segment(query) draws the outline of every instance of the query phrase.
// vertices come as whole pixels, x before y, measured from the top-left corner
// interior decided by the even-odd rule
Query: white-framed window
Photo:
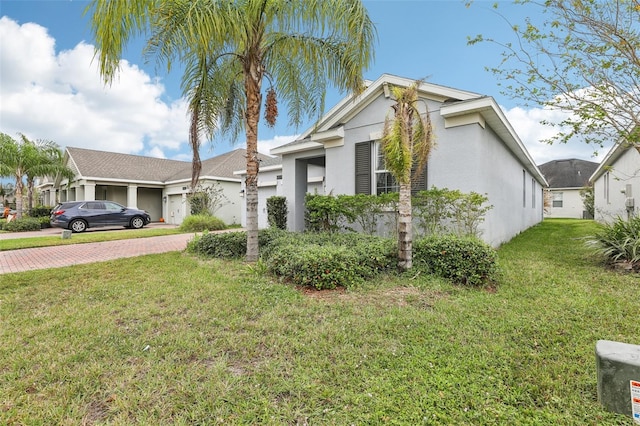
[[[375,144],[375,152],[376,152],[374,173],[375,177],[376,195],[394,192],[399,192],[399,185],[391,173],[387,171],[385,167],[384,156],[381,147],[381,143],[377,142]]]
[[[563,193],[561,192],[553,192],[552,195],[552,207],[557,208],[562,208],[563,206]]]
[[[380,142],[378,141],[369,141],[365,142],[360,142],[355,144],[355,194],[381,194],[399,191],[399,185],[391,173],[386,170]],[[427,166],[425,166],[423,171],[417,177],[412,172],[412,193],[427,189]]]

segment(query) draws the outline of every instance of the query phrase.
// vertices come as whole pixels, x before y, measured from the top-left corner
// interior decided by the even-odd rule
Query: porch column
[[[307,191],[307,169],[308,165],[307,160],[295,160],[295,176],[294,180],[295,184],[293,203],[293,231],[303,231],[305,226],[304,220],[305,212],[305,198]]]
[[[127,207],[137,207],[137,185],[129,184],[127,188]]]
[[[95,183],[92,183],[88,184],[88,183],[84,185],[84,197],[83,199],[87,201],[94,201],[95,199],[95,193],[96,187]]]

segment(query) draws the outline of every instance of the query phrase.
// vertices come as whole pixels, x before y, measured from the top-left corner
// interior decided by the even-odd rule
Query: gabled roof
[[[388,93],[389,85],[407,87],[413,84],[415,80],[388,74],[383,74],[376,80],[369,83],[364,91],[358,95],[350,95],[344,98],[324,115],[317,124],[309,128],[295,141],[270,150],[271,155],[276,155],[310,149],[321,148],[322,144],[312,140],[311,134],[326,131],[345,121],[347,117],[352,116],[363,109],[382,93]],[[422,82],[419,88],[419,92],[424,97],[441,101],[466,100],[481,97],[479,94],[430,83]]]
[[[563,159],[561,160],[554,160],[540,165],[539,168],[547,180],[550,188],[582,188],[588,185],[590,177],[597,168],[599,164],[595,162],[577,159]]]
[[[629,149],[633,146],[622,141],[621,141],[611,147],[611,148],[599,165],[596,170],[592,174],[589,180],[593,183],[613,165],[617,160],[620,157]]]
[[[443,118],[450,118],[472,114],[480,114],[485,121],[496,133],[525,167],[543,186],[547,185],[544,177],[500,108],[492,97],[430,83],[422,82],[419,87],[419,96],[442,102],[440,113]],[[329,137],[339,137],[342,130],[339,126],[361,111],[383,93],[387,96],[389,92],[389,85],[407,87],[414,83],[414,80],[387,74],[383,74],[380,78],[368,85],[362,94],[347,96],[321,118],[318,123],[307,130],[295,141],[270,150],[271,155],[280,155],[316,149],[324,147],[323,143],[319,141],[317,135],[322,132]]]
[[[82,179],[105,180],[110,180],[164,184],[174,181],[191,180],[191,162],[165,159],[72,147],[67,147],[65,155],[69,165]],[[201,178],[238,180],[233,171],[246,167],[246,149],[237,149],[227,153],[202,161]],[[271,157],[259,154],[260,159],[270,159]]]
[[[190,167],[190,163],[182,161],[172,160],[111,152],[72,147],[67,147],[65,155],[69,157],[69,166],[76,171],[83,178],[116,179],[120,180],[154,182],[162,183],[178,173],[186,167]]]

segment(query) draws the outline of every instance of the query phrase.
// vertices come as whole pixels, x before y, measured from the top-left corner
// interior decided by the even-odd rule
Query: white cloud
[[[568,143],[559,143],[549,144],[542,141],[550,138],[556,134],[558,129],[552,126],[539,124],[544,121],[559,123],[566,117],[566,113],[546,108],[534,108],[526,110],[519,107],[508,109],[503,109],[507,118],[537,164],[542,164],[552,160],[575,158],[591,161],[599,162],[609,149],[610,145],[599,149],[579,140],[572,141]]]
[[[0,71],[2,75],[0,86],[0,131],[14,137],[19,131],[31,139],[50,139],[62,146],[71,146],[135,154],[145,153],[166,158],[165,151],[178,151],[187,149],[188,121],[186,103],[180,99],[169,104],[160,99],[165,93],[164,86],[135,65],[122,61],[119,75],[110,86],[105,86],[98,72],[97,61],[93,61],[94,47],[81,42],[70,50],[55,53],[55,41],[43,27],[33,23],[19,24],[4,16],[0,20]]]
[[[270,150],[276,147],[295,141],[300,135],[291,135],[279,136],[277,135],[270,139],[262,140],[258,140],[258,152],[263,154],[270,155]]]

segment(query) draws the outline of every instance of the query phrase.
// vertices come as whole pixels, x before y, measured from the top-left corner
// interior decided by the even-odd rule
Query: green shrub
[[[234,231],[222,233],[206,233],[193,239],[188,243],[187,250],[204,256],[222,258],[243,258],[246,254],[246,245],[247,233],[243,231]],[[265,249],[270,245],[272,241],[288,233],[282,230],[269,228],[260,230],[258,234],[258,242],[261,249]]]
[[[588,244],[592,246],[597,253],[605,257],[608,262],[612,264],[618,264],[625,263],[633,270],[640,271],[640,217],[635,217],[629,220],[617,217],[612,223],[601,225],[599,230],[593,237],[588,240]]]
[[[187,232],[194,232],[213,231],[225,229],[226,227],[222,220],[214,216],[207,214],[198,214],[196,215],[191,215],[186,217],[180,226],[180,230]]]
[[[482,285],[495,281],[498,270],[497,265],[497,253],[494,249],[478,239],[471,237],[460,237],[453,235],[444,235],[440,236],[431,236],[413,241],[413,259],[414,267],[450,280],[457,283],[472,285]]]
[[[51,228],[50,220],[49,216],[43,217],[45,216],[40,216],[42,217],[38,217],[38,219],[40,223],[40,228],[43,229],[47,228]]]
[[[44,206],[41,206],[33,208],[29,211],[29,216],[31,217],[35,217],[39,218],[44,217],[49,218],[51,213],[52,207]]]
[[[287,228],[287,217],[288,211],[286,201],[286,197],[280,196],[272,196],[267,199],[267,211],[268,223],[270,227],[276,228],[284,230]]]
[[[305,215],[306,229],[310,231],[319,232],[336,232],[347,229],[345,225],[355,220],[355,216],[352,210],[348,208],[347,204],[344,200],[354,196],[340,195],[337,196],[329,195],[307,194],[305,198]]]
[[[448,234],[453,233],[457,235],[480,237],[479,226],[484,220],[486,213],[494,207],[486,204],[489,199],[484,195],[473,192],[465,193],[458,190],[450,190],[446,188],[439,188],[433,187],[428,190],[418,192],[412,200],[413,212],[421,235]]]
[[[39,218],[24,217],[20,219],[16,219],[9,222],[4,222],[3,226],[3,230],[11,232],[17,232],[36,231],[41,229],[41,222]]]
[[[314,287],[318,289],[331,289],[341,286],[348,288],[354,287],[384,271],[391,269],[395,263],[395,243],[391,240],[366,235],[354,234],[317,233],[296,234],[290,233],[273,240],[261,253],[269,271],[297,285]]]

